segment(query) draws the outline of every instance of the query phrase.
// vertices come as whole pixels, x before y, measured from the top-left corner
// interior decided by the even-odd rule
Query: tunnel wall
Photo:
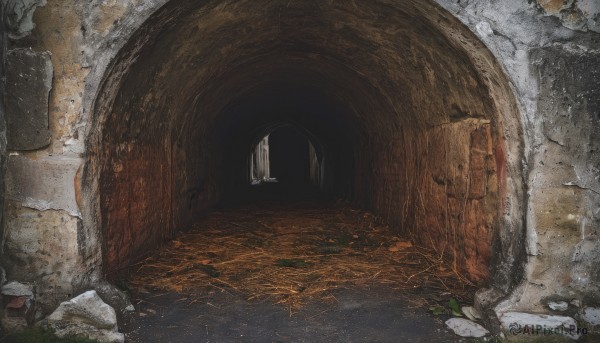
[[[506,168],[494,154],[499,151],[493,140],[489,121],[478,119],[467,119],[437,127],[417,134],[407,130],[394,142],[376,148],[373,165],[377,166],[373,174],[374,184],[374,209],[392,224],[401,227],[421,244],[435,248],[440,256],[448,255],[454,268],[474,282],[486,281],[489,277],[492,252],[493,235],[498,232],[498,220],[497,211],[500,207],[498,193],[497,170]]]
[[[494,274],[488,292],[481,292],[481,299],[499,305],[497,309],[548,312],[545,301],[549,297],[593,299],[599,294],[597,268],[600,246],[596,231],[600,225],[598,169],[598,85],[599,55],[597,7],[593,2],[532,2],[514,1],[491,3],[487,1],[456,2],[439,0],[447,15],[456,17],[486,45],[503,69],[510,83],[505,85],[516,98],[520,117],[509,121],[504,98],[493,99],[500,119],[506,120],[498,137],[492,138],[495,163],[488,163],[490,140],[485,123],[451,123],[429,129],[430,144],[418,144],[421,150],[412,155],[414,164],[402,164],[408,158],[404,151],[416,143],[410,132],[394,138],[394,147],[375,141],[368,143],[372,150],[356,151],[357,159],[380,166],[373,175],[368,167],[357,168],[357,179],[379,180],[371,184],[356,185],[357,199],[372,204],[380,214],[400,223],[405,220],[431,225],[440,233],[448,234],[446,223],[451,219],[471,217],[469,210],[460,210],[466,196],[455,197],[445,188],[449,181],[474,189],[494,189],[494,183],[498,184],[499,204],[466,197],[471,207],[499,206],[502,211],[495,230],[485,217],[472,219],[484,236],[496,235],[492,264]],[[97,197],[100,187],[97,177],[101,167],[86,162],[103,154],[102,140],[96,129],[105,123],[93,116],[111,103],[99,104],[95,99],[110,98],[120,82],[119,77],[108,80],[103,77],[117,54],[140,25],[166,1],[81,2],[71,1],[51,2],[37,9],[33,18],[35,28],[25,21],[21,31],[8,41],[8,50],[30,48],[39,53],[49,51],[54,73],[48,107],[48,119],[51,141],[48,146],[32,151],[10,150],[8,174],[27,167],[37,173],[23,174],[7,187],[4,229],[5,233],[3,258],[9,279],[38,283],[42,302],[53,303],[101,279],[103,258],[100,207]],[[167,143],[151,142],[156,146],[150,151],[128,155],[125,148],[122,158],[141,168],[158,156],[162,162],[135,192],[154,195],[151,205],[130,209],[149,222],[160,209],[159,223],[186,216],[167,210],[167,195],[193,188],[186,179],[176,180],[169,191],[167,186],[150,182],[167,178],[175,160],[188,160],[181,150],[200,156],[205,152],[178,148],[178,138]],[[470,182],[433,166],[409,169],[420,163],[418,156],[451,153],[452,147],[443,153],[438,152],[446,138],[454,135],[456,129],[465,145],[456,151],[465,163],[464,173],[483,176],[483,170],[496,172],[484,182],[473,176]],[[417,185],[431,189],[432,202],[450,210],[447,215],[435,208],[419,208],[418,202],[411,202],[403,217],[392,218],[393,209],[407,204],[407,197],[418,198]],[[416,173],[411,191],[390,195],[383,181],[398,182],[398,168],[406,173]],[[475,263],[489,254],[468,245],[462,258]],[[197,205],[202,209],[215,188],[208,182],[197,189],[205,190]],[[145,41],[140,39],[123,58],[135,60]],[[166,231],[149,234],[151,240],[167,236],[180,224],[171,222]],[[48,266],[47,257],[58,249],[62,251],[61,263]],[[171,25],[178,12],[164,13],[164,25]],[[120,72],[124,75],[131,64],[122,63]],[[123,180],[139,177],[130,170]],[[472,244],[472,238],[463,234],[464,244]],[[114,186],[115,193],[132,191]],[[442,249],[444,244],[434,242],[433,246]],[[39,248],[28,245],[34,241],[39,242]],[[130,197],[117,193],[111,198]],[[111,205],[117,210],[122,203],[117,202]],[[162,127],[171,132],[170,122]],[[57,180],[66,186],[56,188]],[[493,87],[493,81],[487,80],[488,87]],[[407,225],[415,231],[420,227]]]

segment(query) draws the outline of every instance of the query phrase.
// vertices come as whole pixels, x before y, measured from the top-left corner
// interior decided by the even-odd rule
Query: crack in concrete
[[[567,182],[562,184],[565,186],[569,186],[576,187],[583,190],[588,190],[596,194],[600,195],[600,191],[597,191],[591,188],[585,187],[575,183],[571,182]]]

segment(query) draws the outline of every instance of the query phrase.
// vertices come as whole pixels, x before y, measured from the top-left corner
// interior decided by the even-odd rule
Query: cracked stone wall
[[[440,155],[438,143],[460,131],[464,144],[456,147],[457,153],[474,168],[468,176],[483,181],[473,183],[468,208],[454,203],[456,226],[477,222],[478,231],[459,231],[460,244],[465,246],[457,263],[488,283],[479,294],[499,312],[510,310],[548,312],[547,299],[577,299],[595,305],[599,300],[600,216],[599,144],[600,120],[600,55],[599,3],[594,0],[467,1],[437,0],[441,22],[444,16],[457,18],[465,27],[448,25],[443,34],[466,50],[465,59],[477,69],[484,87],[505,89],[482,93],[481,107],[474,107],[486,117],[444,128],[432,126],[425,130],[370,140],[350,155],[379,165],[372,174],[367,167],[357,168],[354,181],[369,178],[383,181],[367,185],[354,183],[357,198],[391,221],[414,231],[422,227],[437,227],[437,237],[444,231],[439,211],[455,199],[450,191],[439,191],[450,180],[440,166],[421,167],[434,160],[415,158],[425,154]],[[31,87],[39,92],[19,114],[35,121],[39,135],[30,133],[6,112],[7,122],[17,124],[7,135],[18,141],[20,127],[25,145],[9,145],[4,216],[4,262],[10,279],[35,282],[43,289],[43,299],[50,304],[101,278],[107,250],[100,194],[103,189],[109,189],[117,210],[121,201],[134,199],[129,193],[150,194],[156,185],[147,181],[169,179],[171,163],[163,163],[144,179],[149,159],[159,157],[159,161],[187,161],[192,155],[202,160],[209,152],[175,144],[164,150],[166,140],[149,139],[144,149],[137,151],[113,136],[104,136],[98,129],[116,119],[113,109],[138,109],[130,113],[174,111],[171,93],[130,94],[139,103],[117,94],[123,82],[141,90],[152,79],[125,79],[142,56],[158,56],[170,46],[154,43],[180,23],[180,18],[191,9],[183,3],[178,7],[164,0],[138,1],[9,1],[3,1],[5,21],[7,58],[20,55],[19,62],[31,59]],[[170,209],[169,196],[188,186],[184,178],[176,183],[158,184],[162,192],[148,203],[142,200],[131,211],[143,214],[156,213],[157,218],[144,215],[129,219],[128,226],[142,226],[153,221],[174,230],[179,224],[158,214],[165,211],[178,218],[183,217]],[[131,168],[113,180],[120,187],[104,186],[97,177],[106,166],[88,162],[116,150],[141,170]],[[449,123],[469,111],[446,104],[434,96],[429,107],[420,108],[425,115],[431,115],[439,104]],[[461,29],[472,31],[499,65],[497,72],[469,41]],[[147,249],[171,233],[155,231],[126,242]],[[237,18],[234,10],[219,12],[222,16],[203,17],[204,30],[212,24]],[[175,65],[153,72],[152,76],[169,84],[168,73],[177,71]],[[416,201],[422,189],[427,189],[429,208],[422,209]],[[403,8],[412,1],[381,1],[382,7]],[[402,188],[407,172],[420,172],[411,187]],[[219,181],[206,173],[207,191],[211,195]],[[228,58],[227,51],[208,45],[205,50]],[[133,125],[122,134],[134,136],[145,127]],[[491,243],[484,250],[473,243],[482,236]],[[481,196],[487,188],[497,195],[482,203]],[[197,201],[199,208],[208,206],[214,194]],[[188,176],[204,175],[203,169],[187,169]],[[350,99],[359,112],[370,107]],[[379,106],[368,113],[388,111],[391,107]],[[121,167],[118,162],[110,167],[118,175]],[[162,25],[143,25],[150,18]],[[486,207],[497,207],[502,211],[496,215]],[[192,139],[195,134],[192,130],[181,137]],[[414,143],[414,151],[407,155],[406,147]],[[489,278],[482,267],[489,267],[493,275]],[[350,77],[341,84],[358,84]],[[389,101],[372,96],[373,103]],[[256,76],[249,72],[240,82]],[[449,241],[439,238],[438,248]],[[213,95],[226,94],[215,87]],[[473,86],[472,95],[484,88]],[[509,112],[519,115],[511,122]],[[396,193],[386,191],[396,184]],[[63,254],[59,260],[47,258]],[[403,12],[409,19],[415,13]],[[437,118],[430,123],[444,124]],[[381,66],[390,61],[379,59]],[[160,126],[148,127],[159,132]]]
[[[490,4],[480,1],[457,2],[445,1],[441,3],[476,32],[496,56],[509,76],[521,106],[526,145],[524,167],[527,178],[526,247],[528,256],[523,281],[495,310],[499,313],[510,309],[546,313],[551,312],[547,306],[548,299],[586,299],[591,307],[598,305],[598,227],[598,194],[600,157],[598,153],[598,102],[600,98],[598,80],[600,38],[598,34],[600,3],[593,1],[538,0],[525,3],[517,1]]]
[[[47,28],[48,22],[37,18],[40,8],[51,10],[56,3],[47,5],[45,1],[4,0],[2,4],[3,31],[6,38],[6,53],[4,63],[6,74],[6,89],[4,93],[7,125],[7,163],[3,225],[3,252],[2,260],[10,279],[35,284],[41,304],[46,311],[51,310],[53,305],[75,293],[77,289],[98,279],[98,252],[100,248],[95,235],[86,235],[82,223],[81,207],[80,176],[83,150],[75,147],[77,139],[76,123],[81,113],[75,102],[81,97],[84,73],[78,76],[83,69],[70,58],[64,57],[73,51],[65,41],[75,44],[66,28],[77,20],[62,21],[60,31]]]

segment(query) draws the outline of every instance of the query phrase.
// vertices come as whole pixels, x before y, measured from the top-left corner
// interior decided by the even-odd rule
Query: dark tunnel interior
[[[319,160],[319,181],[315,188],[321,196],[345,199],[374,212],[403,234],[415,234],[423,244],[445,251],[467,278],[479,283],[487,281],[493,268],[492,247],[501,221],[506,166],[503,116],[517,110],[500,67],[480,41],[463,25],[430,1],[314,2],[245,1],[182,1],[179,5],[168,4],[142,26],[113,63],[95,107],[98,128],[89,142],[99,159],[95,168],[99,194],[100,220],[104,234],[105,272],[110,275],[116,274],[215,207],[252,200],[256,194],[249,191],[249,159],[256,144],[269,134],[271,173],[276,176],[281,196],[305,189],[310,185],[308,142],[313,145]]]

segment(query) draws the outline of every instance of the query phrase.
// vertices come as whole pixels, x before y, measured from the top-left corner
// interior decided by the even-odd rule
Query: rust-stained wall
[[[155,146],[158,142],[148,142],[147,144],[127,145],[119,153],[107,157],[108,162],[102,171],[103,176],[100,184],[105,200],[102,204],[102,215],[104,220],[106,240],[104,260],[105,264],[112,267],[105,270],[105,275],[112,280],[116,275],[123,274],[122,268],[127,268],[139,258],[151,253],[153,249],[172,236],[173,232],[172,215],[172,172],[170,151],[166,150],[164,146]]]
[[[441,256],[445,255],[452,261],[455,269],[475,282],[485,282],[489,277],[492,252],[492,241],[499,228],[499,192],[497,179],[495,151],[497,143],[493,139],[490,121],[482,119],[466,119],[434,127],[421,132],[403,129],[399,137],[390,144],[383,141],[375,150],[374,168],[374,209],[385,218],[400,227],[401,231],[414,237],[420,244],[435,248]]]

